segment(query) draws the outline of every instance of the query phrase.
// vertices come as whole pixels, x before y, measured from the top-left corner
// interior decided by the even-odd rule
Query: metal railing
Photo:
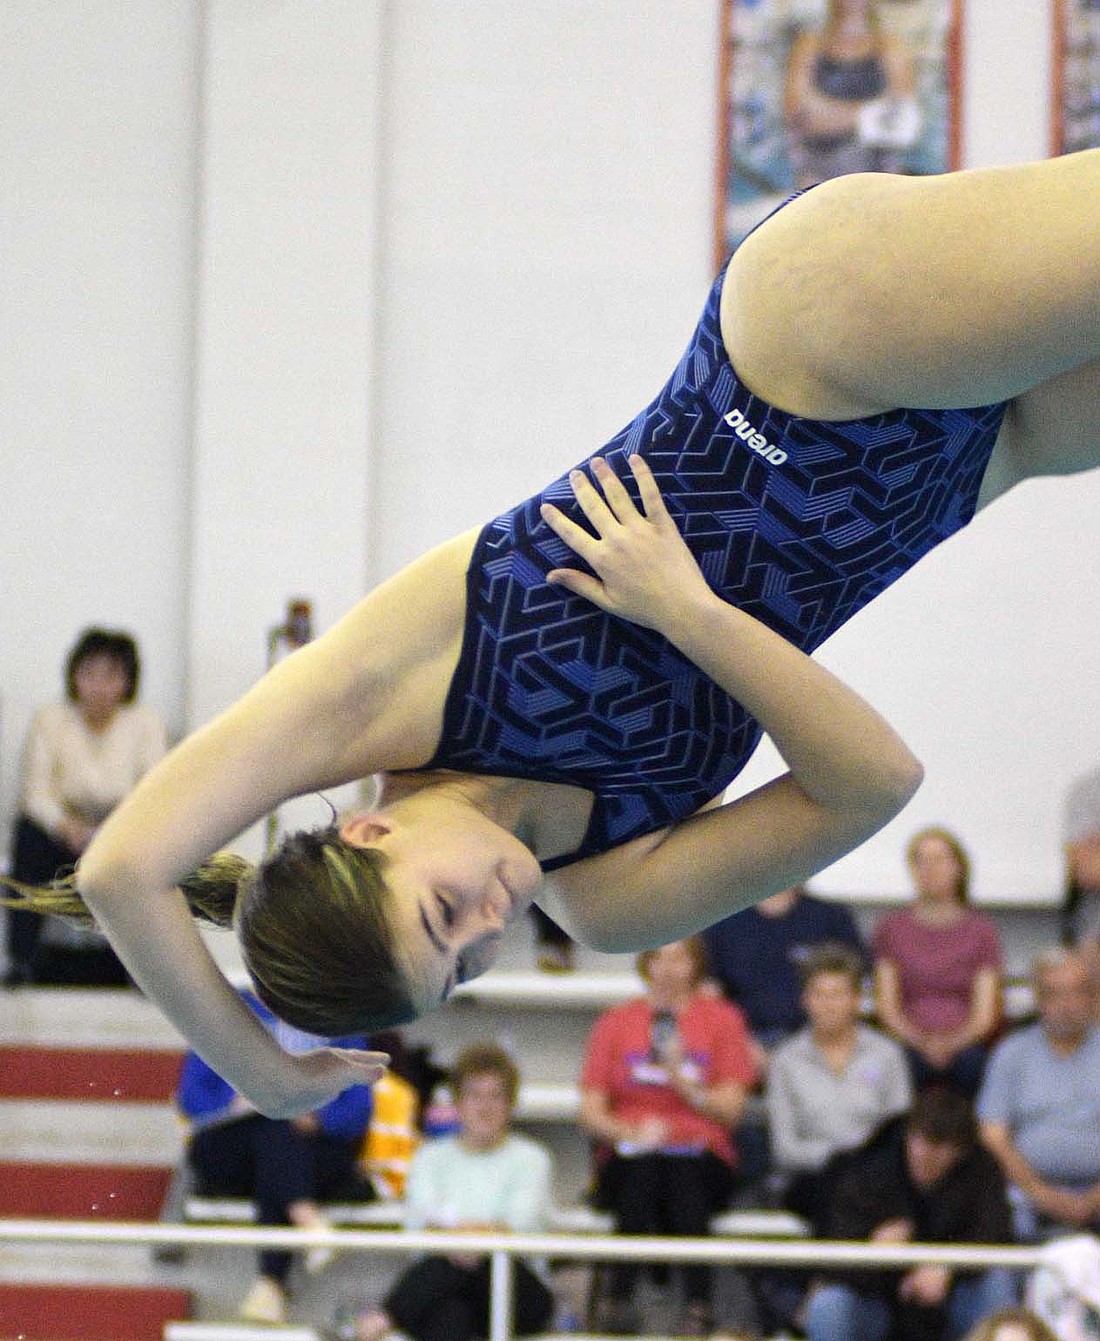
[[[331,1248],[344,1252],[397,1253],[485,1253],[491,1262],[490,1341],[512,1341],[512,1257],[545,1257],[581,1261],[622,1261],[705,1262],[718,1265],[871,1267],[884,1269],[933,1264],[972,1269],[998,1266],[1014,1269],[1031,1269],[1040,1261],[1038,1248],[988,1245],[928,1244],[883,1245],[834,1241],[640,1237],[581,1234],[508,1234],[389,1230],[345,1230],[305,1231],[295,1228],[224,1227],[165,1224],[14,1219],[0,1221],[0,1242],[92,1243],[159,1246],[280,1249]]]

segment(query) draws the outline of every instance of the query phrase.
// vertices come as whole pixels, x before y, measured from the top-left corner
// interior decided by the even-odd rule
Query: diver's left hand
[[[634,454],[628,462],[639,488],[643,511],[638,510],[619,477],[603,458],[594,456],[589,465],[595,484],[579,469],[570,473],[570,485],[595,535],[569,519],[551,503],[542,504],[541,515],[554,532],[593,569],[596,576],[573,569],[553,569],[547,580],[591,601],[605,611],[664,633],[695,599],[716,599],[666,508],[653,475],[642,458]]]

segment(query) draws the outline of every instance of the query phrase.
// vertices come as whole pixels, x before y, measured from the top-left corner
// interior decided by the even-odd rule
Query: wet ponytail
[[[233,927],[238,898],[257,878],[258,868],[244,858],[228,852],[216,854],[179,883],[193,916],[200,920],[222,928]]]
[[[259,867],[232,853],[220,852],[178,883],[194,916],[216,927],[236,929],[246,968],[261,999],[284,1021],[308,1032],[331,1037],[372,1031],[407,1022],[416,1016],[416,1004],[399,957],[381,853],[346,843],[335,824],[318,830],[293,834]],[[0,876],[0,883],[12,892],[0,904],[37,913],[61,916],[91,926],[95,920],[78,891],[75,872],[68,872],[44,887],[32,887]]]
[[[233,926],[238,897],[256,878],[257,868],[245,859],[230,853],[218,853],[179,883],[192,913],[197,919],[221,928]],[[58,916],[85,926],[95,926],[95,919],[78,890],[76,873],[74,869],[61,873],[46,886],[31,886],[0,875],[0,884],[13,893],[0,899],[0,905],[38,914]]]

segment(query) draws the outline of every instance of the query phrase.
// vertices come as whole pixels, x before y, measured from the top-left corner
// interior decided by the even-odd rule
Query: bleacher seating
[[[77,1189],[77,1205],[58,1213],[109,1215],[122,1207],[121,1190],[142,1179],[142,1187],[162,1190],[181,1154],[183,1131],[171,1108],[165,1076],[178,1059],[182,1043],[156,1011],[133,992],[68,993],[23,991],[10,995],[0,1033],[0,1103],[4,1107],[0,1160],[18,1165],[4,1181],[13,1188],[26,1185],[39,1164],[50,1164],[42,1176],[82,1163],[80,1178],[58,1177],[53,1182]],[[517,967],[524,952],[521,945],[509,967],[463,986],[452,1004],[410,1027],[409,1042],[430,1044],[435,1058],[445,1066],[467,1042],[493,1037],[513,1049],[526,1079],[517,1116],[521,1125],[552,1147],[556,1168],[555,1194],[562,1205],[553,1225],[554,1232],[599,1233],[610,1227],[607,1218],[578,1203],[589,1173],[589,1148],[575,1125],[578,1101],[576,1075],[586,1036],[598,1012],[641,991],[630,957],[612,961],[582,956],[582,972],[551,976]],[[181,1279],[140,1249],[82,1249],[79,1271],[68,1250],[29,1250],[10,1244],[0,1255],[0,1286],[19,1292],[28,1283],[48,1287],[56,1301],[73,1289],[91,1299],[93,1286],[179,1289]],[[188,1256],[197,1263],[193,1321],[172,1320],[164,1341],[251,1341],[262,1333],[218,1320],[233,1315],[239,1282],[247,1283],[251,1254],[238,1251],[211,1265],[216,1255],[204,1248]],[[1038,908],[998,911],[1010,971],[1017,977],[1006,996],[1009,1018],[1018,1019],[1032,1009],[1030,991],[1019,978],[1033,952],[1056,939],[1056,913]],[[793,1217],[739,1210],[716,1218],[714,1233],[731,1238],[787,1238],[805,1231]],[[175,1217],[192,1223],[247,1224],[251,1213],[246,1203],[186,1198]],[[397,1208],[375,1205],[328,1208],[336,1224],[353,1228],[394,1225]],[[261,1330],[266,1341],[317,1341],[310,1326]],[[323,1318],[325,1294],[306,1291],[293,1317]],[[112,1071],[80,1069],[89,1047],[97,1050],[97,1064],[114,1052]],[[118,1171],[110,1190],[98,1196],[95,1169]],[[230,1282],[211,1292],[206,1284],[215,1271],[230,1272]],[[136,1218],[156,1218],[154,1202],[129,1207]],[[373,1266],[377,1274],[392,1270],[393,1258]],[[185,1314],[191,1302],[180,1292],[177,1312]]]

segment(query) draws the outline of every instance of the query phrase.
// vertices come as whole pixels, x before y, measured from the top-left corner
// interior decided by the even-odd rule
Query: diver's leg
[[[732,260],[723,301],[723,331],[735,365],[754,391],[789,410],[812,417],[837,419],[900,406],[935,408],[977,405],[1015,397],[1100,358],[1100,149],[1037,163],[916,178],[864,174],[824,183],[779,212],[745,242]]]
[[[1045,381],[1016,398],[1011,405],[981,487],[979,508],[1022,480],[1034,476],[1071,474],[1100,466],[1100,357]]]

